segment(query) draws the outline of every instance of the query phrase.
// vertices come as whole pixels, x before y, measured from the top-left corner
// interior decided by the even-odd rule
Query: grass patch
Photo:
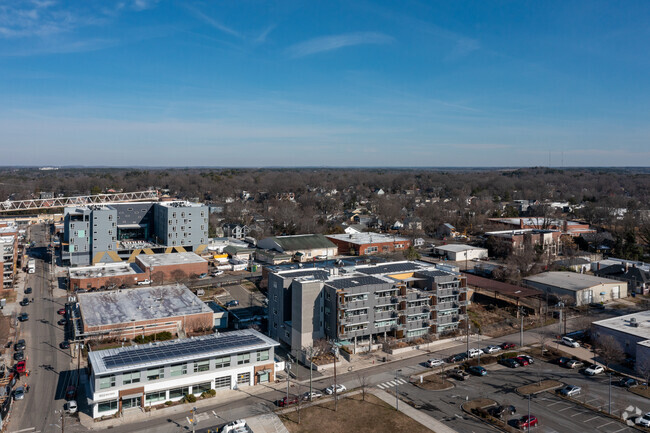
[[[12,290],[0,290],[0,298],[2,298],[6,299],[6,303],[8,304],[16,301],[17,297],[17,295],[16,291]]]
[[[413,383],[417,386],[422,389],[435,391],[442,390],[446,390],[451,388],[454,386],[452,382],[447,380],[445,377],[438,374],[434,374],[423,378],[423,382],[421,383],[418,381]]]
[[[366,433],[389,432],[430,433],[430,430],[371,394],[366,394],[366,400],[362,401],[361,395],[356,395],[339,401],[338,410],[334,411],[334,401],[302,408],[300,412],[300,424],[298,424],[298,413],[293,410],[279,416],[290,433],[307,433],[318,432],[341,433],[345,432]]]
[[[638,386],[630,388],[629,391],[635,394],[646,398],[650,398],[650,387],[648,387],[641,385],[642,386]]]
[[[498,403],[491,399],[483,398],[481,399],[472,400],[462,405],[464,410],[471,412],[474,409],[480,409],[488,407],[497,405]]]
[[[546,391],[557,389],[564,386],[564,384],[558,381],[552,380],[542,380],[544,381],[534,383],[516,388],[516,392],[522,395],[535,394]]]

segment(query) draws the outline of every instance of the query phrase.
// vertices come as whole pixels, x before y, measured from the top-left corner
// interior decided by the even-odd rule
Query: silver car
[[[566,386],[560,390],[560,394],[564,396],[571,397],[579,395],[581,392],[581,387],[572,385],[568,385]]]
[[[20,386],[13,391],[13,396],[14,400],[20,400],[24,399],[25,395],[24,387],[22,386]]]

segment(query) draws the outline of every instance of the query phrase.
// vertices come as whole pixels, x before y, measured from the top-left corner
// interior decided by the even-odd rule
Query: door
[[[612,288],[611,297],[611,299],[618,299],[620,296],[620,286],[616,286]]]
[[[123,410],[133,408],[137,408],[141,407],[141,396],[137,396],[139,397],[123,398],[122,401],[122,408]]]

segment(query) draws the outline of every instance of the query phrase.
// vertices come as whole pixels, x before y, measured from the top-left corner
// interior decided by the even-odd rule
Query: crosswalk
[[[390,381],[382,383],[377,385],[377,387],[383,390],[394,387],[398,385],[403,385],[408,383],[406,380],[399,378],[396,380]]]

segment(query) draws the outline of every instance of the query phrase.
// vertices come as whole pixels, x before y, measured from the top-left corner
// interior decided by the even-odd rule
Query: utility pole
[[[478,356],[477,361],[477,365],[480,366],[480,356],[481,352],[480,345],[480,332],[478,332],[477,335],[478,340],[477,341],[477,345],[478,353],[477,351]]]
[[[608,410],[608,414],[611,415],[611,410],[612,398],[611,391],[612,379],[612,375],[610,371],[609,376],[609,401]]]
[[[192,414],[191,425],[192,423],[192,433],[195,433],[195,426],[197,425],[196,418],[196,414],[197,408],[195,407],[193,407],[191,412]]]
[[[334,347],[333,349],[334,359],[334,387],[335,407],[335,411],[337,411],[338,397],[337,377],[336,368],[336,364],[338,353],[338,348]]]
[[[289,360],[287,360],[286,371],[287,382],[286,383],[287,386],[286,391],[286,399],[288,405],[289,399],[289,378],[290,374],[291,364]]]
[[[467,316],[466,323],[466,328],[467,346],[467,351],[466,351],[468,358],[469,356],[470,342],[470,333],[469,320],[469,316]]]
[[[533,394],[528,394],[528,421],[527,432],[530,433],[530,423],[531,425],[530,418],[530,414],[531,396]]]
[[[400,410],[399,409],[398,389],[399,384],[398,381],[398,374],[400,370],[396,370],[395,375],[395,389],[396,407],[396,411]]]
[[[519,312],[521,320],[520,331],[520,347],[523,347],[524,345],[524,337],[523,339],[524,331],[523,307],[519,307]]]
[[[310,373],[309,392],[310,392],[309,396],[309,400],[312,401],[312,394],[313,390],[312,383],[313,361],[313,346],[308,346],[309,351],[310,369]]]

